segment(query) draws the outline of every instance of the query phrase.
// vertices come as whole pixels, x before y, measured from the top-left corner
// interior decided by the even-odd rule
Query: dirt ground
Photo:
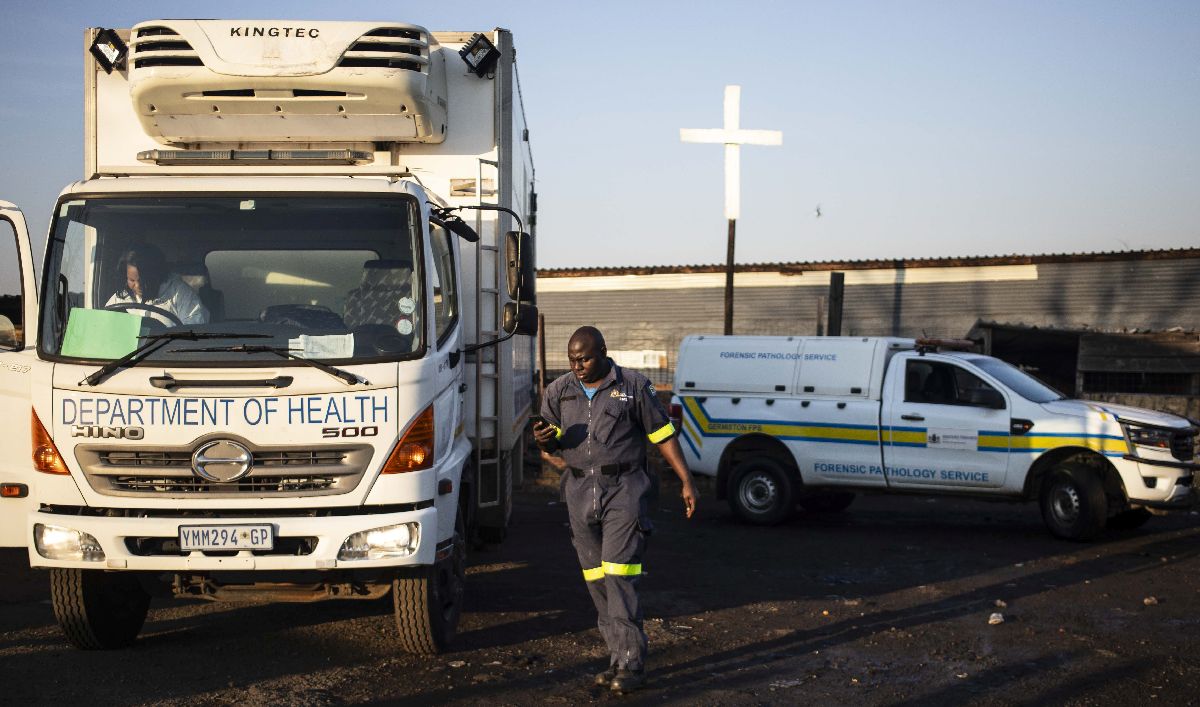
[[[887,496],[860,497],[847,512],[830,516],[799,515],[781,527],[741,526],[708,491],[694,520],[682,519],[675,486],[664,485],[642,592],[651,646],[650,682],[641,693],[619,698],[590,684],[606,661],[565,526],[565,510],[548,488],[531,485],[518,495],[513,532],[502,546],[475,552],[470,559],[468,599],[456,650],[430,659],[399,654],[393,644],[390,605],[382,601],[309,604],[225,604],[156,600],[137,646],[121,652],[81,652],[68,646],[53,621],[45,574],[29,571],[24,554],[5,550],[0,557],[0,693],[8,703],[319,705],[361,703],[532,705],[622,702],[632,704],[1108,705],[1200,703],[1200,515],[1188,514],[1153,519],[1143,528],[1082,545],[1056,540],[1045,531],[1035,506]],[[1004,623],[989,625],[992,613],[1002,614]]]

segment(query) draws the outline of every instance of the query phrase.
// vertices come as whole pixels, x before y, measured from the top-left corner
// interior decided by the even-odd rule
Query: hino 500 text
[[[38,291],[24,219],[14,205],[0,207],[0,376],[0,425],[7,435],[0,456],[0,542],[27,548],[32,567],[50,569],[52,606],[67,637],[80,648],[119,648],[136,639],[153,593],[220,600],[253,597],[298,600],[381,597],[391,590],[401,645],[412,652],[438,652],[453,637],[463,595],[464,553],[470,538],[502,539],[511,511],[511,484],[520,476],[525,420],[533,395],[531,339],[536,322],[533,287],[534,176],[509,31],[436,33],[402,23],[160,20],[121,30],[89,29],[85,38],[85,180],[67,186],[55,204]]]

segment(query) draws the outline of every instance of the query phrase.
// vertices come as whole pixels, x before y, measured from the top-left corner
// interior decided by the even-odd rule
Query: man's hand
[[[681,496],[684,502],[685,507],[686,517],[690,519],[694,513],[699,495],[692,480],[689,478],[683,482],[681,489]]]
[[[540,451],[540,457],[543,462],[547,463],[559,472],[564,472],[567,468],[567,462],[559,456],[551,454],[545,451]]]
[[[555,440],[556,436],[556,431],[553,426],[543,421],[534,422],[533,428],[533,432],[535,440],[540,448],[546,451]]]

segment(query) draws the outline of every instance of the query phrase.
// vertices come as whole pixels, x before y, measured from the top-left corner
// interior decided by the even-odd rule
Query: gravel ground
[[[827,516],[800,514],[779,528],[741,526],[708,492],[695,519],[683,520],[674,486],[664,486],[642,592],[651,645],[650,680],[643,692],[621,698],[591,685],[590,676],[607,663],[565,528],[565,511],[549,488],[532,486],[518,495],[515,524],[505,545],[474,552],[470,559],[468,598],[455,651],[430,659],[397,653],[388,601],[304,604],[220,604],[156,599],[138,644],[125,651],[85,652],[68,647],[53,619],[45,574],[28,570],[24,552],[0,551],[0,675],[4,702],[231,705],[387,703],[531,705],[620,701],[633,704],[855,704],[1104,705],[1200,703],[1200,556],[1200,515],[1186,514],[1152,519],[1145,527],[1085,545],[1049,537],[1034,506],[888,496],[861,497],[844,513]]]

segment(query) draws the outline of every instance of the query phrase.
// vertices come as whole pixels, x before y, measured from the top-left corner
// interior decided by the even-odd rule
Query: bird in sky
[[[814,211],[814,217],[820,219],[822,216],[821,204],[817,204]]]

